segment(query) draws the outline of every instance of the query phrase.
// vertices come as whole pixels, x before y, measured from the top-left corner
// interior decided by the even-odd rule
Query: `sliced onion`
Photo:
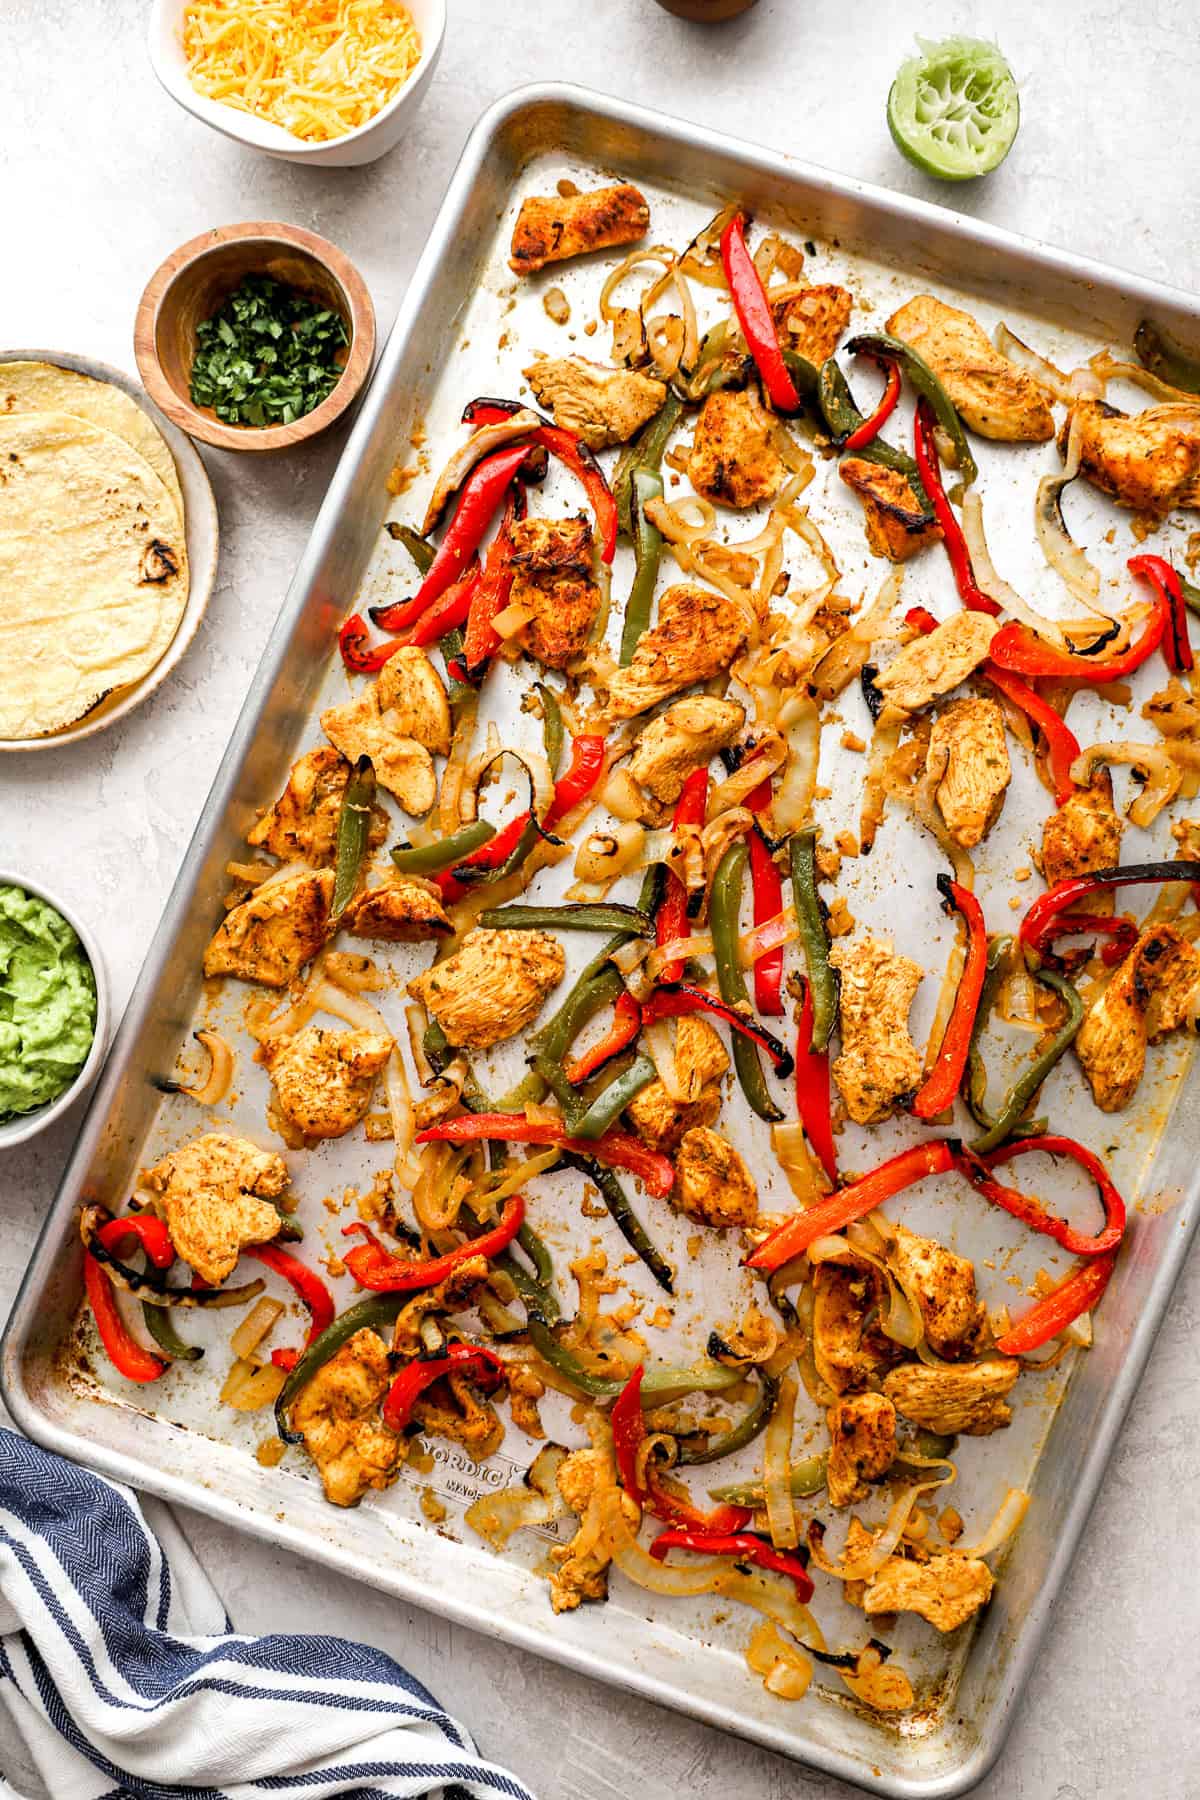
[[[1194,410],[1200,405],[1195,394],[1173,387],[1142,365],[1116,359],[1105,349],[1093,356],[1089,363],[1089,371],[1100,385],[1117,378],[1128,380],[1159,400],[1182,404]]]
[[[1068,440],[1066,464],[1061,475],[1048,474],[1039,482],[1035,502],[1035,532],[1046,561],[1058,574],[1074,597],[1089,610],[1099,612],[1100,573],[1069,534],[1061,508],[1061,498],[1064,491],[1078,477],[1081,454],[1081,419],[1077,410],[1072,419]]]
[[[384,1086],[394,1143],[394,1169],[397,1181],[407,1191],[413,1191],[418,1177],[418,1170],[410,1156],[415,1134],[415,1122],[410,1090],[398,1047],[394,1044],[384,1071]]]
[[[502,641],[514,638],[534,616],[534,607],[522,602],[515,602],[508,605],[495,615],[491,622],[493,630]]]
[[[537,1176],[554,1166],[560,1156],[560,1151],[553,1147],[538,1152],[509,1169],[492,1172],[473,1188],[467,1198],[469,1203],[484,1201],[493,1210]]]
[[[995,570],[986,539],[981,498],[974,486],[964,489],[961,512],[962,531],[970,553],[977,583],[984,593],[1036,634],[1065,649],[1066,638],[1058,622],[1034,611]]]
[[[1142,791],[1127,809],[1127,815],[1132,823],[1141,828],[1148,828],[1178,791],[1182,778],[1181,772],[1165,746],[1107,741],[1087,747],[1072,763],[1070,771],[1071,780],[1085,787],[1090,786],[1096,767],[1113,764],[1130,766],[1142,776],[1145,784]]]
[[[259,862],[247,863],[231,861],[226,864],[225,873],[231,878],[251,888],[257,888],[277,873],[276,866]]]
[[[640,824],[630,821],[619,825],[615,831],[593,832],[582,840],[576,852],[574,872],[577,879],[591,883],[611,883],[623,875],[643,866],[642,853],[647,833]]]
[[[634,248],[616,265],[606,278],[601,290],[598,306],[600,317],[610,324],[615,321],[621,309],[614,304],[612,297],[617,287],[633,269],[647,263],[661,264],[666,271],[670,271],[676,263],[676,253],[670,246],[650,246]]]
[[[202,1105],[215,1105],[224,1099],[233,1077],[235,1058],[232,1048],[220,1033],[211,1029],[199,1029],[192,1035],[208,1052],[210,1060],[209,1072],[202,1084],[193,1087],[180,1084],[176,1090]]]
[[[743,968],[752,967],[767,954],[798,940],[799,930],[794,909],[788,905],[784,910],[740,937],[738,946],[739,962]]]
[[[857,1667],[853,1672],[843,1669],[838,1671],[842,1680],[852,1693],[875,1711],[902,1711],[912,1707],[915,1698],[910,1680],[902,1669],[890,1660],[885,1661],[877,1646],[867,1645],[860,1654]]]
[[[881,1530],[856,1558],[839,1564],[830,1563],[824,1556],[819,1528],[814,1529],[815,1521],[809,1527],[809,1547],[813,1562],[825,1573],[841,1581],[870,1580],[894,1552],[901,1540],[913,1509],[922,1494],[934,1491],[953,1482],[957,1474],[952,1464],[945,1464],[950,1473],[936,1480],[918,1482],[902,1489],[893,1503]]]
[[[829,1184],[823,1169],[812,1154],[801,1124],[797,1120],[771,1126],[771,1143],[778,1165],[783,1173],[795,1198],[804,1206],[813,1205],[829,1191]]]
[[[770,817],[773,836],[789,836],[808,822],[817,784],[820,756],[821,721],[819,705],[806,698],[794,693],[785,700],[777,716],[777,726],[787,737],[788,761],[773,798]]]
[[[659,1078],[672,1102],[683,1105],[692,1104],[699,1094],[692,1092],[692,1084],[683,1080],[679,1073],[671,1020],[663,1018],[643,1025],[642,1038],[647,1053],[654,1063]]]
[[[772,1542],[777,1549],[794,1549],[798,1542],[798,1530],[790,1482],[791,1454],[798,1387],[795,1377],[789,1374],[780,1381],[776,1401],[764,1437],[763,1483],[766,1514]]]
[[[370,956],[360,953],[327,951],[325,961],[325,969],[329,979],[337,986],[352,993],[368,991],[380,991],[388,985],[386,973],[377,966]]]
[[[462,823],[469,822],[469,816],[463,810],[463,797],[467,769],[470,764],[478,714],[479,694],[478,689],[473,688],[460,697],[449,758],[442,775],[438,805],[438,824],[442,836],[451,836]]]
[[[740,766],[711,789],[706,810],[706,820],[710,822],[731,808],[742,806],[749,795],[783,765],[789,754],[788,740],[777,731],[767,731],[755,744],[753,757],[747,757]]]
[[[869,658],[872,645],[887,634],[891,615],[902,594],[903,570],[897,566],[885,579],[871,605],[835,641],[819,660],[812,673],[811,686],[820,700],[827,701],[835,698],[860,675]]]
[[[622,821],[638,821],[646,806],[646,797],[626,767],[617,767],[608,777],[598,797],[606,810]]]
[[[1001,1546],[1020,1526],[1029,1508],[1031,1497],[1029,1493],[1017,1487],[1009,1487],[1004,1500],[979,1541],[972,1545],[956,1544],[950,1553],[957,1556],[979,1558],[986,1556]]]
[[[523,1485],[505,1489],[495,1494],[484,1494],[469,1507],[464,1515],[467,1523],[496,1551],[503,1551],[516,1531],[550,1523],[568,1515],[570,1510],[558,1492],[544,1493],[533,1487]]]
[[[451,456],[438,477],[420,528],[420,535],[424,537],[435,528],[450,497],[462,484],[479,461],[502,446],[535,430],[541,422],[537,414],[526,407],[498,421],[478,428]]]
[[[684,938],[672,940],[651,950],[645,960],[645,973],[651,981],[656,980],[665,966],[671,963],[707,957],[713,953],[713,941],[710,933],[697,933]]]
[[[244,1412],[256,1411],[274,1403],[287,1379],[288,1371],[269,1363],[259,1366],[240,1360],[233,1363],[220,1391],[219,1398],[222,1403]]]
[[[793,1700],[802,1698],[810,1684],[813,1672],[813,1663],[782,1636],[773,1621],[764,1619],[756,1627],[750,1638],[746,1653],[746,1662],[752,1673],[763,1677],[764,1687],[779,1698]]]
[[[1003,323],[999,321],[993,334],[993,341],[998,352],[1008,360],[1035,376],[1037,380],[1051,392],[1057,401],[1069,405],[1076,396],[1069,377],[1047,360],[1036,353]]]
[[[903,717],[893,709],[885,708],[873,728],[868,765],[863,788],[863,800],[859,823],[860,850],[865,854],[870,852],[884,817],[887,796],[890,790],[889,773],[890,764],[899,746],[904,723]]]
[[[230,1346],[236,1358],[248,1362],[252,1360],[254,1353],[285,1310],[283,1302],[265,1295],[258,1299],[252,1309],[241,1321],[230,1336]]]

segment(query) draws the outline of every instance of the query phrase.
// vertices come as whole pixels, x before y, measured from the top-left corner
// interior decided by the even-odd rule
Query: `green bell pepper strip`
[[[929,401],[939,423],[954,444],[958,468],[964,484],[969,485],[977,479],[978,470],[957,411],[940,380],[920,355],[903,341],[885,333],[866,333],[855,337],[845,346],[849,353],[878,355],[898,361],[918,394]]]
[[[826,1484],[827,1454],[822,1453],[804,1459],[792,1465],[790,1473],[790,1488],[793,1499],[808,1497],[820,1491]],[[759,1511],[765,1504],[764,1482],[757,1480],[708,1489],[711,1498],[731,1504],[749,1506]]]
[[[288,1409],[302,1390],[316,1374],[358,1330],[369,1327],[381,1332],[385,1326],[394,1324],[400,1310],[413,1297],[411,1292],[371,1294],[339,1315],[303,1353],[289,1374],[276,1400],[274,1410],[277,1433],[286,1444],[302,1442],[301,1435],[293,1431],[287,1423]]]
[[[994,1007],[1013,944],[1012,934],[993,934],[989,939],[984,981],[968,1053],[966,1078],[962,1091],[962,1096],[973,1118],[982,1131],[990,1131],[997,1121],[986,1105],[987,1073],[981,1049],[981,1040]],[[1044,1130],[1047,1121],[1039,1120],[1037,1124]]]
[[[655,589],[660,568],[663,542],[661,533],[647,517],[645,508],[650,499],[663,499],[664,489],[661,474],[637,465],[632,472],[630,517],[635,550],[635,574],[626,603],[618,659],[620,667],[627,667],[632,661],[639,642],[649,627]]]
[[[759,1392],[752,1404],[730,1431],[721,1434],[704,1449],[690,1449],[685,1439],[678,1443],[678,1466],[699,1466],[712,1463],[739,1451],[755,1440],[765,1429],[775,1405],[779,1383],[760,1366],[741,1370],[742,1375],[757,1374]]]
[[[560,1317],[560,1307],[554,1292],[554,1265],[550,1252],[527,1218],[522,1221],[515,1240],[533,1264],[534,1276],[530,1276],[513,1255],[511,1246],[492,1259],[494,1266],[505,1271],[512,1280],[527,1309],[536,1310],[553,1321]],[[471,1070],[460,1095],[468,1111],[486,1112],[507,1110],[504,1101],[494,1103],[482,1088]],[[493,1170],[505,1166],[508,1158],[503,1144],[494,1142],[489,1145],[489,1160]],[[512,1106],[514,1111],[523,1111],[524,1099]],[[428,1030],[423,1048],[428,1056]],[[530,1098],[541,1099],[544,1089]]]
[[[1200,360],[1182,350],[1162,329],[1149,319],[1142,319],[1134,333],[1134,349],[1142,365],[1161,380],[1174,387],[1195,394],[1200,394]]]
[[[648,915],[631,906],[614,903],[565,903],[541,906],[516,904],[483,910],[478,922],[486,928],[505,928],[517,930],[552,930],[621,933],[628,938],[649,938],[654,936],[654,922]]]
[[[473,719],[478,703],[478,690],[466,679],[465,650],[465,636],[461,627],[454,627],[439,640],[439,648],[446,664],[448,677],[447,692],[453,730],[457,735],[460,723],[467,715],[468,704],[472,709],[469,716]]]
[[[1176,569],[1175,573],[1185,605],[1194,613],[1200,614],[1200,587],[1190,582]]]
[[[683,413],[683,402],[675,392],[671,391],[659,412],[649,421],[635,441],[621,453],[613,478],[612,491],[617,506],[619,529],[628,537],[634,536],[633,495],[633,478],[636,470],[655,475],[659,471],[666,446]]]
[[[801,399],[817,400],[819,405],[820,370],[814,364],[793,349],[783,349],[782,355],[785,366],[792,378],[794,387]]]
[[[427,574],[436,554],[435,547],[427,542],[413,527],[390,521],[384,526],[390,536],[404,545],[421,575]]]
[[[1033,972],[1033,978],[1056,992],[1067,1009],[1067,1016],[1048,1046],[1023,1072],[1010,1087],[1000,1103],[997,1115],[980,1136],[966,1146],[977,1155],[993,1150],[1021,1127],[1020,1136],[1041,1135],[1039,1122],[1022,1125],[1022,1116],[1026,1107],[1052,1069],[1065,1053],[1079,1031],[1085,1012],[1084,1002],[1072,984],[1064,976],[1044,967]]]
[[[328,919],[328,929],[332,931],[352,899],[358,883],[367,849],[376,789],[376,775],[370,758],[365,755],[359,758],[348,780],[343,796],[337,824],[334,884]]]
[[[602,1400],[617,1398],[626,1386],[626,1380],[599,1376],[588,1370],[574,1353],[559,1341],[545,1319],[530,1314],[528,1330],[530,1342],[546,1363],[590,1398]],[[742,1371],[711,1362],[707,1367],[660,1365],[647,1368],[641,1389],[644,1404],[661,1401],[664,1396],[699,1392],[716,1393],[735,1385],[743,1378]]]
[[[841,449],[845,440],[865,423],[865,418],[858,408],[842,370],[832,357],[822,365],[817,390],[817,401],[836,446]],[[901,474],[906,480],[925,517],[932,520],[934,512],[915,460],[906,452],[877,437],[851,452],[857,457]]]
[[[819,1054],[826,1049],[837,1018],[839,994],[838,977],[829,960],[829,944],[824,912],[817,889],[816,846],[818,833],[814,827],[792,835],[789,849],[794,905],[807,972],[813,1012],[810,1052]]]
[[[576,1119],[569,1122],[572,1136],[588,1140],[596,1140],[615,1123],[628,1104],[657,1077],[657,1067],[649,1056],[639,1055],[627,1068],[617,1074]]]
[[[723,1002],[736,1008],[749,1010],[749,997],[739,959],[739,912],[748,856],[746,843],[739,839],[725,851],[714,876],[710,900],[710,923],[718,985]],[[770,1096],[757,1047],[739,1031],[731,1036],[731,1050],[739,1083],[752,1110],[767,1123],[779,1122],[785,1116]]]
[[[395,866],[402,874],[432,875],[453,866],[491,840],[495,834],[496,827],[485,820],[475,820],[449,836],[424,845],[414,846],[406,844],[393,848],[390,854]]]
[[[534,690],[539,696],[542,706],[542,726],[544,751],[552,779],[557,777],[561,761],[565,737],[565,729],[559,700],[553,689],[546,683],[539,681],[534,684]]]
[[[165,1355],[172,1360],[198,1361],[205,1355],[202,1346],[186,1344],[177,1334],[170,1309],[142,1302],[143,1321],[148,1332]]]
[[[635,1213],[615,1172],[596,1161],[568,1152],[563,1158],[563,1164],[584,1174],[598,1189],[615,1224],[629,1245],[649,1270],[657,1284],[669,1294],[674,1295],[673,1272],[669,1264],[651,1240]]]

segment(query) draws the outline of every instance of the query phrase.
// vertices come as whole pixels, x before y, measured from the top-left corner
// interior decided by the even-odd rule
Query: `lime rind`
[[[1010,150],[1020,123],[1019,93],[1011,69],[996,44],[957,35],[938,42],[917,38],[920,54],[905,61],[894,80],[888,99],[888,122],[894,141],[905,156],[924,172],[946,180],[970,179],[994,170]]]

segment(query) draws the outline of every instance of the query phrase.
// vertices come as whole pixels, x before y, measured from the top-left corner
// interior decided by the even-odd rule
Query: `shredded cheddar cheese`
[[[411,75],[421,55],[421,39],[407,9],[393,0],[190,0],[183,17],[183,45],[193,86],[209,99],[272,121],[303,140],[328,142],[362,126],[391,101]]]

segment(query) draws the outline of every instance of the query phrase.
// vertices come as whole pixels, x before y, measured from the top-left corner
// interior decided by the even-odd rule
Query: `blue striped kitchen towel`
[[[534,1800],[520,1780],[479,1758],[471,1739],[416,1679],[381,1651],[323,1635],[239,1636],[169,1511],[0,1429],[0,1694],[28,1756],[54,1800],[323,1800],[325,1796],[377,1797],[443,1795],[445,1800]],[[0,1779],[0,1793],[18,1791]]]

